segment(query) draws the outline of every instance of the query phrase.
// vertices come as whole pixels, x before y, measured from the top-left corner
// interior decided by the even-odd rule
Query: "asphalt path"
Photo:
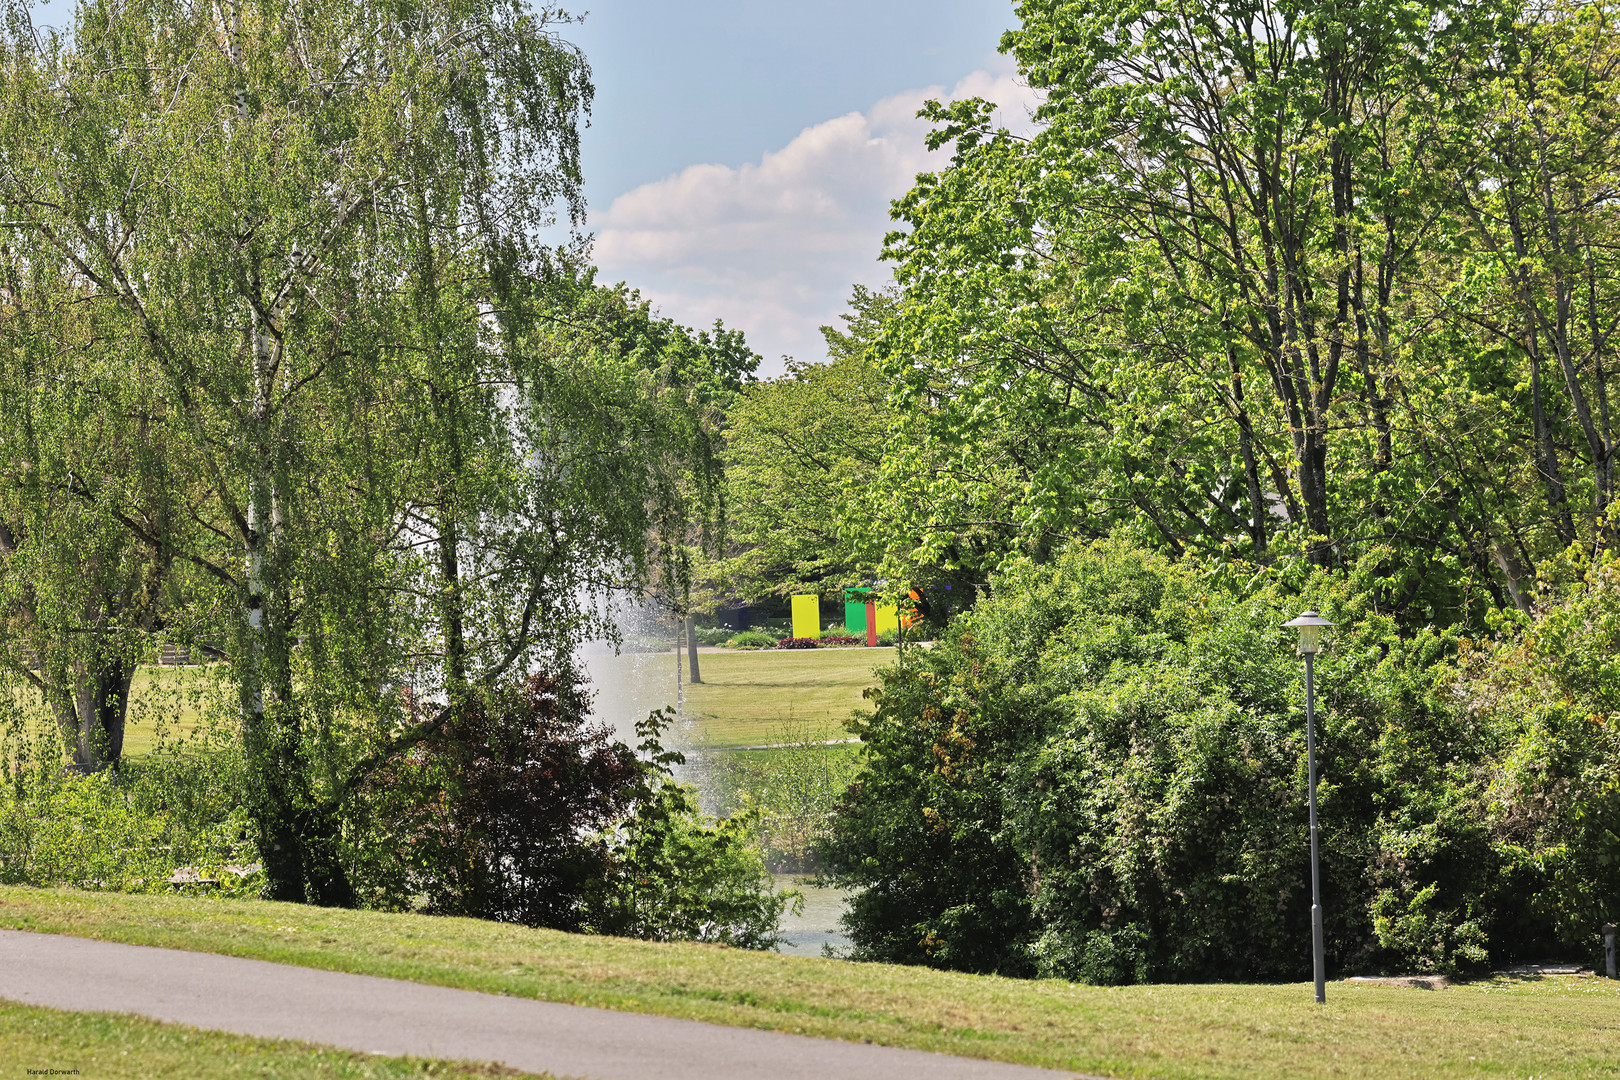
[[[14,931],[0,931],[0,998],[63,1010],[134,1014],[172,1023],[261,1037],[295,1039],[363,1052],[498,1063],[520,1070],[596,1080],[1051,1080],[1073,1074],[952,1056],[546,1002],[209,954]]]

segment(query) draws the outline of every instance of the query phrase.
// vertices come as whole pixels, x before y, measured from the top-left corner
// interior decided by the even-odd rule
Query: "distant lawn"
[[[864,707],[863,690],[877,683],[873,670],[895,662],[895,649],[857,647],[804,650],[767,650],[703,653],[699,655],[702,683],[686,687],[686,713],[692,723],[688,731],[694,745],[706,748],[764,745],[778,740],[786,726],[809,738],[838,739],[849,737],[842,724],[854,710]]]
[[[1331,983],[1326,1008],[1313,1005],[1310,985],[1170,985],[1106,988],[747,952],[718,947],[570,935],[471,920],[333,910],[281,904],[0,887],[0,926],[203,951],[554,1001],[929,1050],[1116,1076],[1266,1080],[1303,1077],[1483,1077],[1608,1078],[1620,1074],[1620,984],[1592,977],[1485,981],[1439,991]]]
[[[218,676],[213,667],[198,666],[144,666],[138,669],[132,684],[129,717],[125,733],[124,753],[133,757],[150,753],[158,741],[160,727],[164,740],[171,741],[190,735],[201,721],[201,697],[213,690],[210,681]]]
[[[205,1031],[124,1015],[67,1012],[0,1001],[0,1062],[10,1063],[2,1075],[78,1075],[105,1080],[151,1080],[155,1078],[188,1078],[275,1080],[415,1080],[425,1078],[528,1076],[503,1067],[374,1055],[319,1047],[294,1041],[264,1039]]]
[[[705,652],[699,655],[703,683],[686,687],[687,734],[695,747],[710,748],[760,745],[778,741],[789,726],[801,737],[830,740],[849,737],[842,725],[852,712],[865,704],[861,691],[877,683],[872,670],[895,661],[893,648],[830,648],[826,649]],[[150,753],[161,738],[169,743],[192,734],[201,721],[201,701],[217,671],[207,666],[141,666],[133,679],[124,753],[135,758]],[[31,690],[22,690],[18,698],[31,722],[45,730],[53,721]],[[604,660],[608,667],[646,665],[647,657],[634,653]]]
[[[216,677],[216,669],[209,666],[171,666],[143,665],[138,668],[132,680],[124,747],[126,756],[142,756],[151,752],[160,739],[172,742],[190,735],[200,723],[202,698],[214,690],[210,681]],[[28,723],[42,731],[54,731],[54,718],[44,707],[37,692],[30,688],[17,688],[14,697]]]

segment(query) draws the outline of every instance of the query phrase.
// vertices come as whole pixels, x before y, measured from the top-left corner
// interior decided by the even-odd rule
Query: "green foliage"
[[[757,814],[746,812],[717,820],[701,814],[694,789],[665,781],[643,800],[613,842],[613,871],[589,905],[589,926],[597,932],[662,941],[681,940],[720,943],[742,948],[769,949],[775,946],[780,916],[795,899],[794,893],[775,893],[756,839]]]
[[[354,847],[373,770],[437,734],[504,680],[567,662],[578,642],[606,632],[594,599],[611,590],[684,592],[690,584],[690,538],[713,544],[723,502],[713,444],[723,409],[757,361],[736,330],[687,331],[623,288],[598,287],[578,251],[545,250],[536,228],[582,211],[577,132],[593,97],[586,59],[556,32],[566,13],[502,0],[433,0],[419,5],[249,2],[219,6],[100,0],[78,6],[72,35],[35,34],[24,5],[9,5],[0,33],[0,153],[13,166],[0,181],[8,303],[0,378],[0,657],[96,755],[89,768],[115,759],[129,674],[158,631],[225,661],[236,689],[247,780],[236,790],[254,822],[272,897],[352,904],[349,866],[378,856]]]
[[[1432,905],[1440,885],[1431,883],[1418,891],[1402,908],[1393,890],[1385,890],[1375,896],[1371,908],[1373,927],[1381,945],[1397,954],[1413,961],[1419,971],[1452,974],[1467,968],[1479,969],[1488,962],[1487,939],[1477,920],[1461,918],[1457,911],[1435,911]]]
[[[758,630],[748,630],[736,634],[728,638],[724,643],[728,648],[742,649],[774,648],[779,640],[778,635]]]
[[[1455,970],[1590,948],[1620,886],[1614,815],[1620,812],[1612,732],[1575,706],[1520,710],[1541,689],[1511,668],[1509,646],[1455,660],[1459,638],[1428,632],[1405,636],[1379,607],[1365,567],[1345,576],[1310,573],[1293,584],[1266,570],[1170,561],[1119,541],[1063,549],[1049,565],[1011,564],[995,582],[995,597],[958,622],[934,649],[908,651],[874,694],[875,712],[856,726],[867,746],[866,767],[850,789],[823,854],[838,882],[860,888],[848,923],[861,957],[1104,982],[1303,977],[1309,971],[1309,907],[1301,671],[1281,622],[1312,606],[1340,624],[1317,666],[1323,888],[1330,970]],[[1505,679],[1519,699],[1481,693]],[[1589,609],[1548,625],[1590,625]]]
[[[134,892],[171,891],[170,878],[183,868],[190,879],[218,882],[181,887],[240,897],[257,896],[264,885],[249,817],[233,793],[241,788],[241,755],[221,746],[163,749],[114,773],[108,770],[82,775],[64,774],[58,766],[60,749],[50,745],[44,762],[13,755],[0,772],[0,883]],[[7,753],[18,750],[14,741],[8,741]]]
[[[1010,555],[1044,559],[1062,539],[1134,530],[1170,552],[1268,562],[1304,553],[1314,564],[1347,567],[1384,548],[1385,605],[1414,628],[1480,618],[1485,606],[1528,608],[1568,543],[1608,544],[1614,434],[1603,403],[1616,391],[1608,311],[1615,297],[1613,189],[1620,174],[1620,42],[1610,9],[1591,3],[1368,3],[1346,6],[1184,0],[1147,5],[1111,0],[1029,0],[1001,45],[1042,100],[1030,132],[998,130],[988,102],[930,103],[931,144],[954,152],[948,167],[924,176],[893,208],[902,225],[887,240],[900,288],[874,347],[910,436],[891,442],[875,487],[889,504],[907,507],[885,574],[892,581],[936,560],[991,567]]]
[[[750,814],[717,820],[701,815],[693,793],[670,780],[670,767],[682,759],[657,741],[668,716],[656,713],[640,726],[640,755],[588,720],[579,687],[565,675],[530,677],[524,684],[499,687],[437,734],[397,756],[374,774],[350,857],[360,896],[370,907],[475,917],[578,932],[583,930],[664,940],[690,939],[769,949],[784,902],[769,887]]]
[[[836,803],[857,774],[860,762],[857,746],[825,743],[819,732],[806,725],[789,722],[765,738],[771,749],[717,752],[711,757],[710,776],[722,808],[729,813],[744,811],[757,814],[759,840],[768,868],[774,873],[803,873],[816,871],[815,846],[830,835]]]
[[[731,595],[753,599],[835,589],[868,578],[871,558],[859,545],[855,522],[875,511],[864,490],[880,465],[893,412],[887,402],[887,386],[869,354],[869,337],[893,302],[890,296],[856,288],[847,332],[824,328],[832,358],[827,364],[790,363],[787,375],[745,387],[727,413],[725,433],[728,502],[732,512],[727,555],[711,571]]]
[[[697,627],[695,631],[696,639],[700,645],[711,646],[724,645],[736,635],[735,631],[728,627],[721,626],[717,627]]]

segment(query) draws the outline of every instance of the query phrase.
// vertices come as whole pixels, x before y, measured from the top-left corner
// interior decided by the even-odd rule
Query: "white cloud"
[[[889,279],[888,267],[877,260],[883,235],[891,228],[888,205],[910,187],[916,174],[944,165],[943,154],[929,154],[923,140],[930,125],[914,116],[927,98],[983,97],[998,104],[1002,124],[1024,128],[1037,98],[1008,72],[976,71],[959,82],[947,95],[941,86],[908,91],[805,129],[786,145],[738,168],[704,163],[620,195],[590,223],[596,234],[595,259],[606,279],[629,281],[667,315],[690,325],[708,326],[717,318],[745,331],[753,348],[767,358],[762,373],[779,373],[781,354],[816,360],[825,354],[817,327],[837,321],[854,282],[877,287]]]

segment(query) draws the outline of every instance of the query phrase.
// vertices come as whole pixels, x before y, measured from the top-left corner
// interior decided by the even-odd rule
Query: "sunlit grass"
[[[148,666],[139,669],[132,683],[129,716],[126,726],[124,751],[126,755],[135,756],[149,753],[160,740],[171,742],[191,736],[202,722],[204,700],[211,694],[219,692],[220,669],[207,666],[156,667]]]
[[[526,997],[907,1047],[1121,1076],[1209,1078],[1378,1077],[1610,1077],[1620,1071],[1620,984],[1592,977],[1485,981],[1438,991],[1331,983],[1327,1007],[1314,1006],[1310,985],[1185,985],[1106,988],[747,952],[715,946],[652,943],[542,931],[473,920],[334,910],[257,902],[0,888],[0,926],[214,952]]]
[[[4,1075],[77,1075],[105,1080],[155,1080],[159,1078],[252,1078],[256,1080],[407,1080],[432,1077],[514,1077],[528,1075],[501,1067],[356,1053],[287,1040],[272,1040],[205,1031],[123,1015],[67,1012],[0,1001],[0,1059],[8,1068]]]
[[[706,652],[700,655],[703,682],[685,687],[686,725],[683,735],[697,748],[768,745],[787,724],[813,738],[827,740],[848,738],[843,725],[854,710],[864,707],[863,691],[876,683],[874,669],[894,662],[893,649],[840,648],[796,651]],[[216,666],[146,666],[139,668],[132,682],[124,749],[126,757],[149,755],[159,743],[172,744],[190,737],[203,722],[207,699],[229,697],[229,689],[220,680],[224,670]],[[54,720],[34,690],[15,686],[11,697],[28,730],[36,734],[54,731]],[[629,654],[604,661],[610,669],[645,663],[645,658]]]
[[[874,669],[895,662],[893,649],[839,648],[808,650],[772,650],[700,653],[702,683],[688,686],[686,693],[686,714],[691,721],[687,736],[698,747],[766,746],[787,723],[821,740],[849,737],[842,725],[854,710],[864,707],[863,690],[876,684]]]
[[[209,665],[171,666],[141,665],[132,679],[125,731],[124,755],[134,757],[149,754],[160,743],[174,744],[192,736],[203,722],[206,701],[221,694],[221,667]],[[31,740],[43,735],[54,736],[57,723],[36,689],[24,685],[13,685],[10,696],[13,715],[20,720],[24,737]]]

